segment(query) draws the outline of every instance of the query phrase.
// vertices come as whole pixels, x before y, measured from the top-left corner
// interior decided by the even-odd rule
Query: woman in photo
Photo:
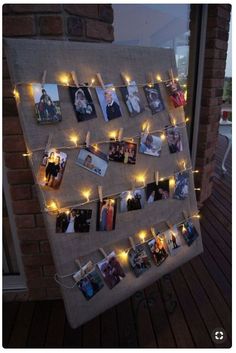
[[[52,187],[56,186],[53,184],[58,184],[61,178],[61,171],[60,160],[60,156],[57,156],[54,164],[52,168],[52,180],[51,185]]]
[[[155,190],[153,190],[148,198],[147,203],[153,203],[155,200]]]
[[[86,114],[90,115],[92,113],[93,109],[91,105],[87,100],[85,95],[82,89],[78,89],[75,93],[75,99],[74,103],[76,112],[80,113],[85,115]]]
[[[132,149],[129,154],[128,161],[129,164],[135,164],[136,160],[136,156],[135,151],[136,150]]]
[[[112,200],[109,200],[108,203],[107,211],[106,224],[106,229],[107,231],[111,231],[113,229],[113,225],[114,211],[114,207],[112,203]]]
[[[71,211],[68,217],[68,223],[65,233],[74,233],[75,231],[75,226],[76,212],[75,210],[71,210]]]
[[[182,145],[180,133],[177,129],[172,129],[168,134],[168,140],[169,148],[171,153],[174,153],[182,151]]]
[[[178,107],[185,105],[186,103],[184,96],[184,93],[180,88],[178,83],[174,81],[172,81],[170,85],[171,95],[170,94],[171,101],[172,101],[175,108]]]
[[[101,208],[100,213],[100,219],[99,230],[102,231],[106,231],[107,225],[108,208],[109,206],[109,200],[106,200]]]
[[[126,98],[126,103],[130,113],[140,113],[141,110],[140,105],[140,99],[137,94],[137,86],[131,85],[130,84],[127,88],[128,95],[127,93]]]
[[[85,159],[84,162],[84,166],[89,169],[93,169],[94,167],[94,165],[92,163],[92,156],[88,154]]]
[[[45,185],[48,185],[52,176],[53,176],[55,164],[55,156],[54,152],[51,152],[47,160],[47,164],[45,169],[45,173],[46,181]]]
[[[124,164],[127,164],[129,159],[129,152],[128,148],[126,148],[124,154]]]
[[[169,192],[163,189],[164,188],[160,188],[159,187],[158,192],[161,196],[161,199],[168,199],[169,197]]]

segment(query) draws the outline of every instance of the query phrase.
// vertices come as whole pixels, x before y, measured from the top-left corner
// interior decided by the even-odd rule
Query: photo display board
[[[64,41],[9,39],[7,43],[7,57],[12,82],[17,91],[16,99],[25,139],[34,176],[57,272],[56,278],[60,283],[68,319],[73,328],[80,325],[160,278],[202,252],[202,244],[194,186],[184,112],[180,96],[171,96],[169,85],[169,69],[176,75],[175,53],[170,49],[121,46],[111,44],[79,43]],[[114,133],[119,131],[124,137],[114,140]],[[55,213],[50,207],[53,201],[58,209]],[[103,200],[99,200],[98,185],[102,191]],[[121,73],[127,75],[129,84],[122,79]],[[155,82],[148,81],[152,72]],[[71,140],[71,136],[77,136],[78,140]],[[163,82],[156,80],[157,73]],[[83,270],[79,272],[78,262]],[[97,79],[98,72],[102,81]],[[73,78],[68,83],[67,77]]]

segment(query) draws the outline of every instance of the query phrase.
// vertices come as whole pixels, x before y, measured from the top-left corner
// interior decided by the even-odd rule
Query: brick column
[[[22,156],[26,149],[23,135],[11,84],[6,60],[3,56],[3,147],[5,163],[11,194],[13,210],[18,233],[25,273],[27,281],[28,291],[26,298],[30,300],[52,299],[60,297],[60,291],[53,278],[55,272],[45,226],[36,194],[32,173],[27,158]],[[5,4],[3,8],[3,36],[8,37],[27,37],[32,38],[82,41],[109,42],[113,41],[113,11],[111,5],[79,5],[47,4],[11,5]]]
[[[196,162],[196,169],[200,170],[200,174],[195,174],[195,183],[196,187],[201,187],[201,192],[197,191],[198,200],[200,205],[211,195],[212,189],[212,179],[215,168],[215,155],[222,101],[226,62],[228,42],[229,27],[231,7],[230,5],[208,5],[208,16],[206,40],[205,62],[202,92],[201,108],[198,141],[198,146]]]

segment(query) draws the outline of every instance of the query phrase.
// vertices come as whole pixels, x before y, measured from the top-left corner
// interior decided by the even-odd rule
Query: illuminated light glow
[[[98,145],[96,144],[93,145],[95,152],[99,151],[98,150]]]
[[[110,201],[113,205],[115,202],[115,200],[114,199],[110,199]]]
[[[166,137],[164,133],[163,132],[160,136],[161,140],[164,141]]]
[[[82,194],[87,200],[88,203],[90,201],[91,191],[92,190],[84,190],[83,192],[82,190]]]
[[[183,87],[186,88],[188,86],[185,84],[183,84]]]
[[[115,91],[116,90],[115,87],[112,87],[111,90]]]
[[[161,82],[162,80],[160,75],[158,74],[156,77],[157,81]]]
[[[13,93],[14,96],[17,101],[20,97],[19,92],[15,89],[17,88],[14,88]]]
[[[31,153],[23,153],[22,156],[26,157],[31,155]]]
[[[129,191],[126,197],[127,202],[128,200],[132,199],[133,195],[132,197],[131,191],[130,193]]]
[[[200,219],[201,218],[200,214],[196,214],[198,215],[194,215],[193,218],[197,218]]]
[[[176,126],[176,119],[174,118],[172,118],[172,125],[175,126]]]
[[[69,84],[69,76],[65,74],[62,74],[60,77],[60,82],[65,85],[68,86]]]
[[[148,85],[148,87],[152,88],[153,86],[153,84],[151,83],[146,84]]]
[[[95,79],[93,77],[91,80],[91,85],[93,85],[95,83]]]
[[[194,190],[199,191],[202,189],[200,188],[194,188]]]
[[[117,133],[118,135],[117,131],[112,131],[110,132],[109,133],[109,138],[114,139],[118,138],[117,137]]]
[[[195,170],[193,171],[191,172],[193,173],[199,173],[199,170]]]
[[[182,226],[182,232],[186,232],[187,230],[185,226],[184,225],[183,223]]]
[[[142,125],[142,131],[145,132],[149,133],[149,131],[150,125],[148,121],[145,121]]]
[[[186,162],[184,160],[182,161],[183,169],[186,169]]]
[[[124,261],[127,260],[128,256],[128,251],[123,250],[120,254],[119,254],[123,261],[124,259]]]
[[[177,78],[176,76],[175,81],[177,81],[178,83],[179,79],[178,76]]]
[[[186,123],[190,121],[190,118],[188,116],[185,120]]]
[[[143,183],[144,187],[145,185],[145,179],[146,181],[145,175],[138,175],[136,178],[137,181]]]
[[[164,178],[163,177],[158,180],[163,181],[164,181]]]
[[[70,210],[66,210],[65,212],[68,216],[70,214]]]
[[[139,234],[139,238],[140,238],[142,242],[144,242],[146,237],[146,232],[145,231],[141,231]]]
[[[47,208],[51,209],[53,211],[57,211],[58,209],[57,203],[55,201],[51,201],[47,206]]]
[[[71,135],[70,138],[71,143],[72,141],[77,147],[77,143],[79,139],[78,136],[74,135]]]
[[[175,186],[175,179],[174,178],[170,178],[169,183],[170,186]]]
[[[125,79],[128,85],[130,84],[131,80],[129,76],[125,76]]]

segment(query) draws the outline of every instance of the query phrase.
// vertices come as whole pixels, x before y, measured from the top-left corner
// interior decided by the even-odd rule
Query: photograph
[[[148,242],[148,245],[151,252],[154,263],[158,266],[162,264],[166,259],[168,256],[167,247],[165,239],[163,236],[157,236],[156,239],[154,239]]]
[[[56,233],[82,233],[89,232],[90,228],[90,224],[92,215],[92,210],[87,209],[83,209],[71,208],[70,210],[63,212],[59,212],[56,219]]]
[[[184,106],[186,103],[184,95],[184,93],[181,88],[179,84],[176,80],[171,80],[167,82],[166,81],[165,85],[169,96],[175,108],[182,106]]]
[[[108,162],[109,160],[107,155],[91,146],[88,147],[84,148],[83,147],[80,151],[77,158],[76,164],[100,176],[104,176],[106,172],[108,166]]]
[[[143,87],[148,103],[149,107],[151,110],[152,114],[155,114],[164,110],[165,109],[162,97],[160,91],[159,83],[158,85],[157,83],[150,87],[148,85]]]
[[[120,162],[126,164],[134,164],[136,163],[137,145],[138,144],[124,141],[116,141],[114,142],[110,142],[109,147],[109,160],[112,161]]]
[[[176,226],[174,226],[173,229],[169,229],[164,233],[170,255],[173,256],[178,253],[181,248],[181,242],[178,230]]]
[[[169,179],[167,180],[159,181],[157,186],[155,182],[147,184],[146,189],[146,199],[147,203],[152,203],[155,201],[160,200],[164,200],[169,198]]]
[[[104,202],[98,201],[97,220],[97,231],[111,231],[115,229],[116,216],[117,204],[117,200],[115,199],[108,198],[104,198],[103,201]]]
[[[139,93],[138,88],[135,81],[131,81],[128,86],[120,87],[120,89],[123,99],[126,104],[128,111],[131,117],[133,117],[143,112],[144,110],[144,106],[140,97]]]
[[[169,149],[170,153],[174,153],[183,151],[182,141],[181,138],[180,129],[177,127],[171,127],[166,130],[166,135]]]
[[[45,151],[39,168],[38,177],[38,181],[39,185],[40,185],[47,189],[53,188],[54,189],[58,189],[61,183],[66,164],[67,158],[67,154],[56,149],[51,148],[47,151]]]
[[[69,88],[71,99],[75,113],[76,113],[77,121],[80,122],[92,119],[97,117],[94,105],[89,88],[85,87],[79,87],[81,88],[73,87],[69,87]]]
[[[113,84],[107,84],[104,89],[100,87],[96,87],[96,90],[99,102],[103,113],[104,119],[107,122],[116,118],[118,118],[122,116],[121,112],[120,107],[119,101],[114,88]]]
[[[129,262],[130,266],[136,277],[138,277],[143,273],[147,271],[151,266],[151,262],[145,250],[145,246],[142,244],[135,246],[135,251],[132,247],[129,251],[128,254]]]
[[[120,195],[120,212],[124,212],[136,210],[144,208],[145,192],[145,190],[140,188],[140,189],[131,190],[122,192]]]
[[[185,171],[184,172],[180,172],[175,174],[175,186],[174,191],[173,198],[177,199],[182,200],[188,197],[189,189],[189,173]]]
[[[45,85],[37,84],[32,84],[33,93],[35,105],[36,114],[38,123],[43,124],[52,123],[56,123],[62,120],[61,110],[60,105],[58,90],[58,86],[55,84],[43,84]]]
[[[139,153],[142,153],[157,157],[159,157],[161,153],[162,141],[160,137],[152,135],[148,133],[142,133],[141,136],[140,140]]]
[[[125,275],[124,271],[116,257],[116,255],[114,251],[113,251],[104,259],[98,263],[98,266],[102,274],[103,278],[109,289],[111,289],[119,283],[125,276]]]
[[[179,229],[182,235],[188,246],[192,246],[191,245],[195,240],[198,236],[199,236],[197,231],[191,220],[189,220],[185,222],[179,227]]]

